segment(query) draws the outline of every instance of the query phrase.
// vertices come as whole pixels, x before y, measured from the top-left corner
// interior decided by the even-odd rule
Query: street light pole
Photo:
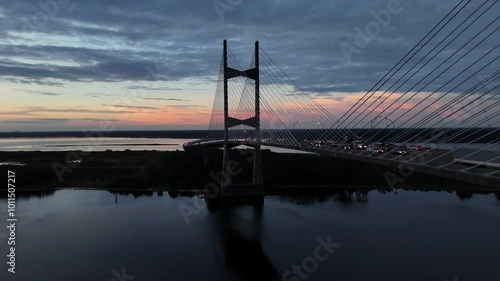
[[[370,126],[371,124],[370,129],[370,135],[371,133],[370,138],[370,144],[373,143],[373,121],[376,119],[373,119],[372,121],[371,119]]]
[[[322,126],[322,129],[324,132],[325,128],[325,127],[319,120],[317,124]],[[325,134],[324,133],[323,131],[321,135]]]
[[[373,123],[376,119],[382,117],[380,116],[381,115],[377,116],[372,120],[371,119],[370,126],[371,124],[370,129],[370,143],[373,143]]]

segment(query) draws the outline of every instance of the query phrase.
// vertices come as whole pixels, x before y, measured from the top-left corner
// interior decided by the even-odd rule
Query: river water
[[[171,138],[137,138],[105,137],[87,138],[65,137],[49,137],[45,138],[0,138],[0,151],[69,151],[73,150],[90,151],[107,151],[105,150],[122,151],[128,150],[137,151],[150,151],[154,150],[161,151],[170,151],[183,150],[183,144],[195,140],[193,139]],[[308,153],[305,152],[281,148],[263,146],[264,149],[268,149],[274,152],[281,153]]]
[[[116,195],[107,191],[70,189],[51,192],[44,195],[17,197],[16,254],[16,274],[7,273],[6,226],[0,227],[1,280],[35,281],[40,280],[60,281],[185,280],[355,280],[442,281],[447,280],[500,281],[500,196],[491,194],[458,194],[446,192],[400,191],[384,193],[376,190],[360,193],[351,193],[344,191],[291,192],[265,196],[264,207],[247,206],[236,208],[207,208],[202,199],[173,193],[151,193],[143,196],[122,194]],[[0,202],[0,223],[6,224],[7,203],[4,198]]]
[[[0,139],[0,151],[67,151],[71,150],[94,151],[103,151],[108,150],[119,151],[123,151],[127,149],[140,151],[143,150],[149,150],[168,151],[183,150],[182,145],[191,139],[161,138],[86,138],[58,138],[8,138]]]

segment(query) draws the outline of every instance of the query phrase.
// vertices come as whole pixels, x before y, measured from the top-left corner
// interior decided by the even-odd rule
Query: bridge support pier
[[[254,155],[254,162],[253,179],[253,183],[262,186],[263,184],[263,178],[262,159],[262,151],[260,145],[256,147],[255,146]]]
[[[238,70],[228,67],[228,60],[227,41],[224,39],[223,48],[224,84],[224,146],[223,165],[222,169],[223,173],[223,179],[221,183],[221,193],[222,197],[227,196],[243,196],[254,195],[263,196],[263,182],[262,153],[260,143],[261,138],[260,133],[260,77],[259,70],[259,43],[255,41],[255,64],[254,68],[243,71]],[[253,157],[254,163],[252,183],[244,184],[233,184],[232,177],[235,172],[235,163],[230,160],[230,148],[228,144],[229,138],[229,128],[238,126],[243,125],[254,127],[256,131],[256,138],[254,148],[254,153]],[[240,120],[229,116],[228,95],[228,80],[241,76],[255,80],[255,116],[244,120]]]
[[[226,187],[232,185],[232,177],[234,174],[233,168],[233,164],[230,159],[230,149],[227,143],[224,144],[223,159],[223,176],[221,185],[222,193]]]
[[[209,149],[205,146],[203,148],[203,167],[207,167],[210,161]]]
[[[223,196],[262,196],[264,192],[263,187],[262,155],[262,151],[259,145],[254,147],[252,152],[253,166],[252,183],[241,183],[235,184],[232,177],[237,175],[241,168],[235,160],[231,160],[229,147],[225,144],[223,160],[223,177],[221,185],[221,195]]]

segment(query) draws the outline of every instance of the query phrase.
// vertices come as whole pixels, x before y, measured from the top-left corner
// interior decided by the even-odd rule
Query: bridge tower
[[[221,184],[221,196],[227,196],[250,195],[263,195],[263,190],[262,160],[260,122],[260,90],[259,67],[259,42],[255,41],[255,63],[254,68],[242,71],[228,67],[228,59],[227,40],[224,40],[223,46],[224,88],[224,146],[223,165],[222,170],[224,174],[224,178]],[[254,162],[253,177],[252,183],[248,184],[233,184],[232,179],[234,166],[230,159],[229,128],[233,127],[243,125],[255,128],[256,132],[256,140],[248,145],[254,148],[254,153],[253,158]],[[253,117],[243,120],[231,117],[229,114],[228,99],[228,84],[229,80],[240,76],[255,80],[255,109]]]

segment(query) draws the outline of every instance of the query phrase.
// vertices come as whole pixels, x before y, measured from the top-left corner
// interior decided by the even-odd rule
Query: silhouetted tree
[[[465,190],[461,191],[457,191],[456,193],[456,196],[462,200],[468,199],[472,198],[473,194],[472,192]]]

